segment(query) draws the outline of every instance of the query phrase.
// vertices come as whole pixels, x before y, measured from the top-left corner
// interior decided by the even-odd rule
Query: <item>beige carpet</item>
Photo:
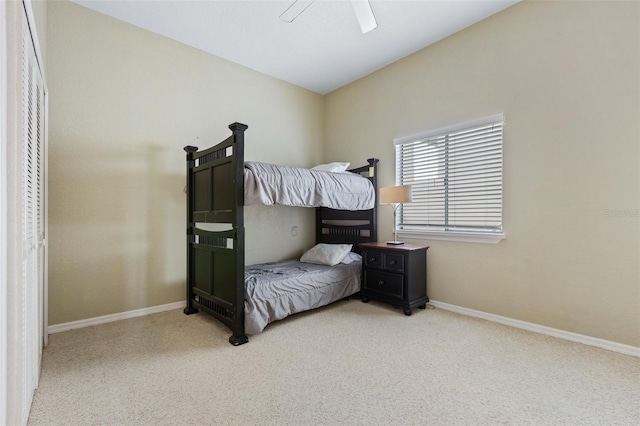
[[[229,331],[206,314],[186,316],[179,310],[51,335],[49,347],[44,351],[42,375],[29,418],[29,425],[340,425],[349,424],[494,425],[637,425],[640,418],[640,359],[435,309],[418,310],[409,318],[397,310],[375,302],[365,304],[352,299],[275,323],[240,348],[228,344]]]

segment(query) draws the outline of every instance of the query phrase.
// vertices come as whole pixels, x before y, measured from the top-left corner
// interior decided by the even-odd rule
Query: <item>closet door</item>
[[[22,170],[23,180],[23,279],[22,308],[23,316],[24,384],[23,407],[28,410],[33,396],[33,390],[37,388],[44,340],[44,325],[45,253],[44,239],[45,231],[45,157],[45,85],[37,59],[26,16],[23,15],[23,73],[22,77],[23,103],[23,166]]]

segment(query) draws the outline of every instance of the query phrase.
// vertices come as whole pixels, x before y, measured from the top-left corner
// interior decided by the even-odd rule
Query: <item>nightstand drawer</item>
[[[365,266],[375,268],[382,269],[383,261],[383,256],[382,252],[376,251],[370,251],[368,250],[364,259]]]
[[[384,253],[384,269],[386,270],[393,271],[401,273],[404,273],[404,256],[401,254],[394,254]]]
[[[403,297],[403,276],[365,269],[364,273],[365,273],[364,287],[366,290],[402,299]]]

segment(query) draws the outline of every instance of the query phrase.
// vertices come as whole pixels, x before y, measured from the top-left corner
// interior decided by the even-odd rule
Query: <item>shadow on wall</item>
[[[126,145],[94,142],[90,143],[67,143],[50,151],[50,189],[49,196],[50,258],[49,285],[50,323],[55,324],[174,302],[184,298],[185,269],[185,231],[184,156],[177,150],[151,142]]]

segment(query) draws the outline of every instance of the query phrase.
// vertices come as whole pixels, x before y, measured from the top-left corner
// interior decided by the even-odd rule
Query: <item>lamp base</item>
[[[398,241],[387,241],[386,244],[391,245],[400,245],[404,244],[404,242]]]

